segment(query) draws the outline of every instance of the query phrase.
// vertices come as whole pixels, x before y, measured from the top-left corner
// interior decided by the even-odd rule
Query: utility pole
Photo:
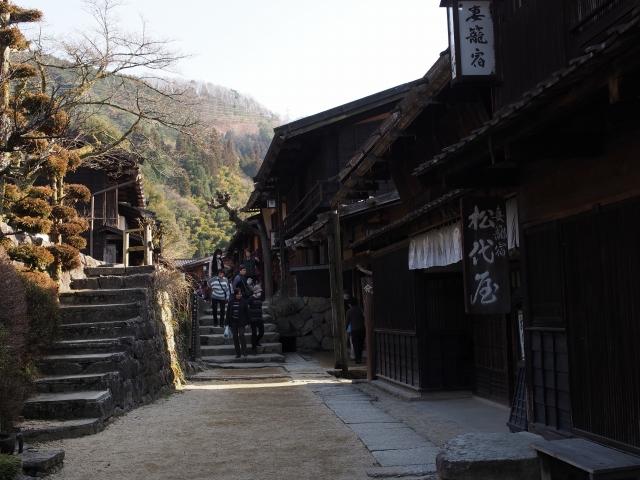
[[[348,359],[346,347],[347,342],[346,335],[345,317],[343,291],[342,250],[340,231],[339,215],[337,211],[331,211],[328,215],[328,220],[327,229],[330,282],[331,300],[332,309],[335,368],[341,369],[344,377],[348,375]]]

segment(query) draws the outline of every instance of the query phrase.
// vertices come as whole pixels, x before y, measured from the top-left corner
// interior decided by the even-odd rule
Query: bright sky
[[[143,0],[126,0],[118,15],[129,30],[139,29],[142,16],[155,36],[174,40],[176,48],[192,57],[180,62],[177,71],[184,78],[205,81],[233,88],[256,99],[268,108],[291,119],[309,115],[421,77],[447,46],[445,9],[439,8],[436,0]],[[17,0],[18,5],[41,9],[45,15],[44,31],[48,33],[62,35],[87,28],[91,21],[83,6],[83,0]]]

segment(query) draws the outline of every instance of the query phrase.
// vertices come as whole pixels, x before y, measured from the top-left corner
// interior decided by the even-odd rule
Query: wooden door
[[[640,317],[640,200],[612,206],[567,220],[562,224],[562,237],[565,277],[565,303],[569,343],[573,422],[573,427],[577,431],[640,449]]]

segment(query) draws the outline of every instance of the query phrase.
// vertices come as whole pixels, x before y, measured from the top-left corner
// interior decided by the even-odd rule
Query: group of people
[[[240,264],[237,274],[230,280],[226,276],[221,250],[217,250],[214,254],[214,273],[207,283],[210,289],[214,326],[222,326],[229,328],[233,336],[236,358],[246,357],[248,352],[245,334],[245,330],[248,324],[251,328],[251,353],[256,355],[261,340],[264,335],[264,323],[262,317],[262,289],[257,277],[254,258],[245,258],[252,263],[248,265],[244,263]]]

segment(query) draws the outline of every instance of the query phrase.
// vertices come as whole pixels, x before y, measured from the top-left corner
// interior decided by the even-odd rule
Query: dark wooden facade
[[[255,179],[256,188],[247,205],[248,209],[260,208],[264,215],[270,204],[277,206],[270,216],[272,225],[272,245],[282,258],[281,262],[288,278],[287,284],[291,294],[299,296],[319,296],[326,297],[330,295],[328,284],[329,274],[326,236],[321,232],[311,235],[300,237],[317,219],[319,215],[331,209],[331,201],[338,187],[337,175],[347,162],[386,118],[412,85],[406,84],[379,93],[291,123],[274,129],[274,138],[263,164]]]
[[[79,214],[89,221],[90,229],[83,234],[87,241],[87,246],[82,252],[94,258],[109,263],[123,263],[123,233],[125,229],[137,228],[140,222],[146,219],[154,220],[154,215],[146,209],[144,193],[141,176],[137,167],[133,164],[131,167],[118,172],[112,172],[108,170],[83,167],[67,175],[66,179],[67,183],[76,183],[85,185],[90,190],[92,197],[91,201],[78,207]],[[131,265],[143,264],[143,252],[132,252],[130,256]],[[131,238],[131,246],[143,246],[141,235],[133,234]]]
[[[640,317],[637,295],[640,260],[637,253],[638,231],[635,220],[640,212],[640,169],[638,165],[640,125],[637,120],[640,66],[640,23],[638,2],[619,0],[564,2],[495,2],[501,82],[492,87],[493,120],[421,165],[416,172],[426,187],[443,181],[453,186],[516,198],[522,244],[518,262],[511,262],[521,278],[522,309],[524,317],[525,356],[529,428],[550,437],[582,436],[629,451],[640,452],[639,406],[640,402],[640,360],[636,347]],[[525,63],[522,51],[532,52]]]
[[[369,271],[374,291],[367,311],[371,314],[373,362],[370,374],[419,390],[470,390],[483,397],[518,407],[510,425],[537,431],[548,437],[583,436],[630,451],[640,452],[640,358],[636,346],[640,331],[638,230],[636,218],[640,212],[640,125],[637,119],[640,91],[640,7],[635,0],[496,0],[493,4],[496,35],[498,75],[493,83],[450,83],[448,54],[444,54],[421,81],[414,83],[394,105],[354,137],[363,144],[349,155],[340,146],[341,127],[326,125],[288,140],[284,131],[272,148],[289,150],[279,169],[268,163],[257,189],[280,200],[286,240],[297,239],[298,248],[289,258],[294,269],[321,265],[326,261],[321,224],[314,228],[318,213],[331,207],[343,212],[343,251],[357,298],[358,271]],[[507,313],[484,315],[466,313],[461,263],[415,270],[408,269],[409,239],[461,221],[460,198],[488,196],[509,202],[515,214],[510,220],[508,262],[510,305]],[[396,191],[400,202],[388,206],[383,215],[370,210],[355,222],[347,214],[370,197]],[[323,158],[323,174],[336,175],[339,181],[328,190],[317,169],[294,161],[304,157]],[[309,286],[326,282],[304,279]]]

